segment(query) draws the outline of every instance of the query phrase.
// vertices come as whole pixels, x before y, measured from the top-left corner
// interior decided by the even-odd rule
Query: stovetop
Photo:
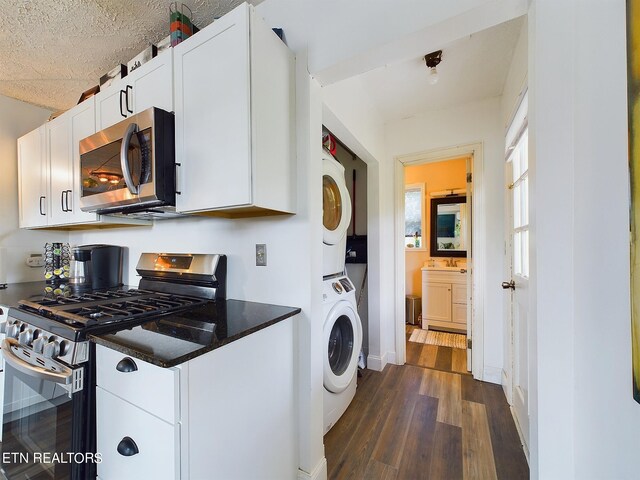
[[[65,296],[44,296],[34,299],[19,301],[18,307],[11,310],[11,317],[59,335],[71,340],[80,341],[85,339],[87,333],[102,332],[137,324],[148,319],[191,309],[209,303],[210,300],[195,297],[131,288],[123,288],[103,291],[94,291],[82,294]]]

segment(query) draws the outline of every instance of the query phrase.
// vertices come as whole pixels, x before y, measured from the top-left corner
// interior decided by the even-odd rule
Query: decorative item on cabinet
[[[120,64],[108,72],[100,78],[100,86],[103,90],[108,87],[115,82],[127,76],[128,71],[126,65]]]
[[[157,49],[156,45],[151,44],[127,63],[127,68],[130,73],[149,61],[157,55]]]
[[[97,94],[100,90],[100,85],[96,85],[82,93],[77,103],[79,104],[83,102],[85,100]]]

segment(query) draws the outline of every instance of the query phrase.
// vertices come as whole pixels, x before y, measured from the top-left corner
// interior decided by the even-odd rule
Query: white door
[[[157,57],[138,68],[127,77],[127,86],[132,87],[127,90],[126,102],[129,110],[133,110],[135,114],[152,107],[156,107],[169,112],[173,112],[173,49],[167,49]]]
[[[248,9],[235,9],[187,41],[181,43],[173,48],[175,99],[176,161],[178,165],[176,207],[179,212],[191,212],[252,204],[251,128]]]
[[[51,197],[49,225],[58,225],[66,223],[69,217],[67,196],[68,197],[71,183],[70,152],[70,130],[69,113],[66,113],[51,121],[46,124],[46,134],[48,149],[49,164],[50,186],[49,192]]]
[[[37,129],[19,138],[17,143],[18,151],[19,199],[20,220],[19,224],[20,228],[28,228],[46,226],[48,221],[47,208],[47,177],[45,124]]]
[[[509,292],[510,300],[512,368],[512,398],[515,417],[519,425],[526,448],[528,449],[529,435],[529,355],[528,347],[529,333],[528,311],[529,307],[529,200],[528,177],[528,134],[526,129],[514,140],[507,158],[507,177],[510,181],[507,196],[511,220],[507,235],[507,261],[511,266],[511,277],[501,285]]]

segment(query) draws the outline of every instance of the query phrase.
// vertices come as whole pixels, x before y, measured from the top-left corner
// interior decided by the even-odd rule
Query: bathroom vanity
[[[455,332],[466,333],[467,325],[467,286],[466,269],[459,267],[428,267],[422,267],[422,329],[428,329],[433,328]]]

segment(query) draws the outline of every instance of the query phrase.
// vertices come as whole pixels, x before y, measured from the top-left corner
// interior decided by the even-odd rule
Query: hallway
[[[325,449],[329,479],[403,480],[426,479],[477,479],[482,480],[499,479],[512,480],[529,478],[529,470],[512,417],[500,386],[473,380],[470,375],[444,371],[407,364],[403,366],[387,365],[383,372],[364,370],[353,402],[340,420],[325,437]]]

